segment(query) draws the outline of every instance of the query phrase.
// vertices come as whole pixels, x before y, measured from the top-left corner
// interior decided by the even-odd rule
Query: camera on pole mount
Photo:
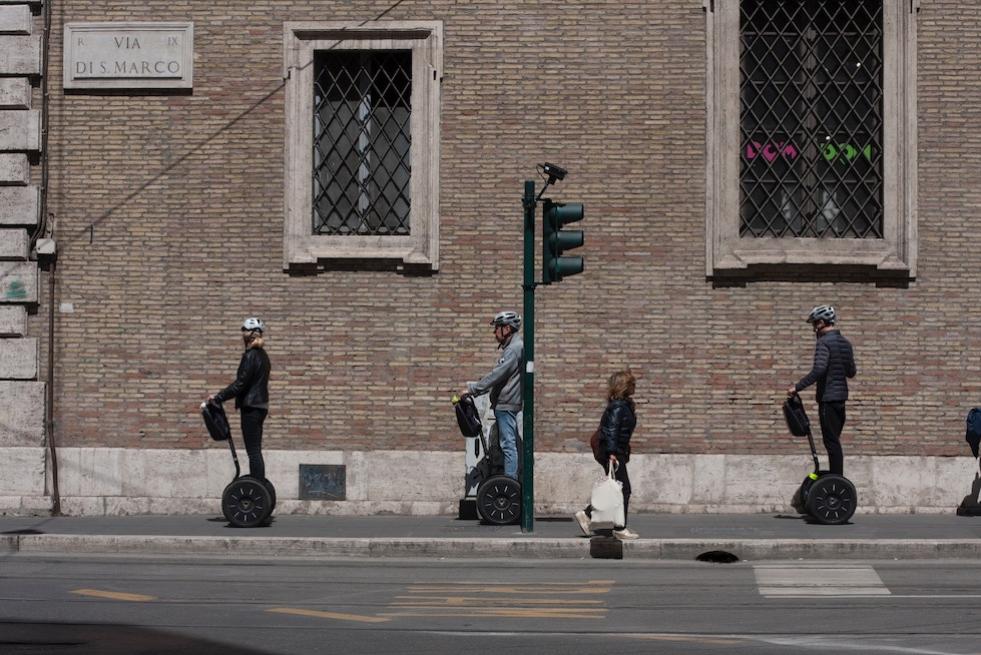
[[[535,199],[536,204],[540,200],[549,186],[554,184],[558,181],[562,181],[568,173],[566,169],[551,163],[546,162],[537,166],[540,174],[546,181],[538,195]]]
[[[546,162],[542,166],[543,173],[548,176],[548,184],[553,184],[557,181],[562,181],[567,174],[567,170],[557,165]]]

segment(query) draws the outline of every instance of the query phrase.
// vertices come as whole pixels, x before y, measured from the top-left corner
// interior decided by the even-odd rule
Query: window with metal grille
[[[320,235],[371,235],[406,236],[410,234],[410,225],[412,52],[408,50],[350,50],[346,51],[319,51],[315,53],[313,131],[313,233]]]
[[[883,238],[883,27],[882,0],[741,0],[740,5],[740,236],[760,237]]]

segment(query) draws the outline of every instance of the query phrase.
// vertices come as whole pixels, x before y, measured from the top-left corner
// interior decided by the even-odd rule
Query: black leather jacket
[[[240,361],[235,381],[215,396],[217,400],[223,402],[229,398],[235,397],[235,407],[263,409],[268,409],[268,380],[271,366],[269,356],[262,347],[252,347],[245,350]]]
[[[630,439],[636,426],[636,417],[632,400],[614,399],[609,402],[603,414],[600,427],[603,446],[607,454],[615,454],[619,461],[625,462],[629,461],[630,451]]]

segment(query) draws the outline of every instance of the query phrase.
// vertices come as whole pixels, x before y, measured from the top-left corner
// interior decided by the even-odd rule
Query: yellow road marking
[[[415,602],[429,605],[439,603],[450,605],[462,605],[469,604],[478,606],[486,602],[487,598],[476,597],[414,595],[410,596],[396,596],[395,601],[404,601]],[[519,602],[523,605],[599,605],[603,604],[603,600],[579,599],[552,599],[548,598],[538,599],[521,598]],[[399,605],[407,605],[403,602],[395,602]]]
[[[586,585],[603,586],[611,586],[616,582],[613,580],[591,580],[584,582],[567,582],[531,583],[527,584],[517,583],[494,583],[490,584],[480,581],[464,581],[426,582],[414,583],[415,586],[438,587],[455,587],[464,586],[471,587],[475,586],[495,588],[509,588],[517,586],[524,587],[545,588],[549,588],[553,587],[557,589],[572,587],[581,588]]]
[[[390,621],[389,619],[378,616],[368,616],[345,613],[311,610],[299,608],[287,608],[278,608],[266,609],[267,612],[319,618],[370,623],[377,623]]]
[[[379,616],[402,617],[506,618],[555,619],[603,619],[607,613],[604,600],[580,597],[606,594],[611,591],[614,580],[590,580],[585,582],[521,583],[490,584],[464,581],[456,582],[422,582],[408,585],[404,594],[395,597],[389,606],[389,611]],[[480,588],[479,596],[472,595],[475,588]]]
[[[557,588],[552,588],[552,585],[532,586],[497,585],[478,585],[474,584],[480,588],[482,595],[491,594],[543,594],[566,595],[577,595],[582,594],[595,595],[610,593],[611,586],[584,586]],[[459,585],[411,585],[406,590],[411,593],[420,592],[429,592],[433,593],[446,592],[451,593],[459,590]]]
[[[660,641],[681,642],[693,642],[718,645],[730,645],[742,643],[746,640],[728,638],[710,637],[706,636],[694,635],[652,634],[648,635],[628,634],[629,635],[618,635],[625,638]]]
[[[450,617],[473,618],[530,618],[541,619],[554,618],[577,619],[605,619],[606,609],[570,608],[470,608],[450,609],[438,607],[430,609],[419,608],[415,611],[382,612],[381,616],[396,617]]]
[[[136,602],[143,602],[156,600],[156,597],[147,595],[119,592],[91,589],[78,589],[71,592],[78,595],[95,597],[116,600]]]

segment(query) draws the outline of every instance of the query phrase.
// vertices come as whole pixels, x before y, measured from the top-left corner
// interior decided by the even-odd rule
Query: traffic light
[[[561,256],[565,251],[583,246],[584,235],[582,230],[561,230],[564,225],[582,220],[584,215],[584,206],[580,203],[554,203],[549,199],[544,199],[543,214],[543,271],[542,280],[544,284],[561,281],[565,277],[582,273],[584,269],[584,261],[582,256]]]

